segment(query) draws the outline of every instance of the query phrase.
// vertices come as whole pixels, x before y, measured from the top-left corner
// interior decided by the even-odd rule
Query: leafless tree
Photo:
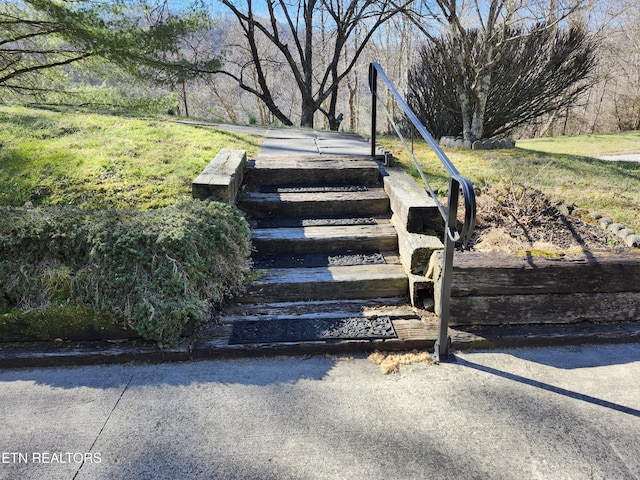
[[[285,125],[293,125],[291,117],[275,99],[272,90],[268,66],[270,62],[276,63],[292,77],[300,99],[300,125],[313,128],[315,112],[321,112],[328,120],[331,130],[338,130],[343,116],[337,113],[338,88],[342,81],[349,75],[372,36],[381,25],[401,11],[400,7],[390,0],[304,0],[300,2],[289,2],[285,0],[268,0],[259,3],[252,0],[221,0],[235,17],[244,34],[250,54],[250,61],[238,69],[223,68],[220,72],[234,78],[242,88],[260,98],[272,114]],[[264,42],[276,47],[278,54],[276,58],[263,55]],[[257,85],[248,79],[256,75]],[[265,10],[256,10],[264,4]],[[348,48],[349,58],[344,60]],[[363,33],[356,37],[355,32]]]

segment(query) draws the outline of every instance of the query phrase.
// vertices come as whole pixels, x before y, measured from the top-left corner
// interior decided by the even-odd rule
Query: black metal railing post
[[[438,335],[434,349],[434,360],[438,361],[449,356],[450,339],[448,333],[451,294],[453,270],[453,260],[455,248],[456,229],[457,219],[457,209],[459,198],[460,185],[454,178],[450,178],[448,197],[448,206],[447,217],[445,221],[444,248],[444,255],[440,283],[438,298],[434,298],[435,310],[439,316]]]
[[[372,102],[371,141],[371,156],[375,161],[376,157],[376,144],[377,114],[376,102],[377,94],[377,70],[370,65],[369,72],[369,83],[371,87],[372,98]]]
[[[440,282],[439,288],[433,290],[439,292],[434,300],[436,312],[439,318],[438,334],[433,355],[434,360],[438,361],[449,357],[450,339],[448,333],[451,290],[452,286],[453,262],[455,245],[459,240],[465,245],[473,233],[475,226],[476,204],[473,186],[469,180],[461,176],[455,167],[411,109],[399,94],[377,62],[371,62],[369,69],[369,79],[372,96],[372,156],[375,156],[376,103],[380,98],[378,94],[377,85],[378,73],[388,89],[411,122],[417,131],[432,149],[449,174],[449,188],[447,205],[446,209],[439,200],[415,157],[413,149],[413,127],[411,131],[411,149],[389,112],[385,110],[388,118],[409,154],[429,193],[434,200],[445,223],[444,240],[444,258],[440,277],[433,280]],[[459,195],[462,190],[464,201],[464,222],[460,232],[457,227],[457,219]]]

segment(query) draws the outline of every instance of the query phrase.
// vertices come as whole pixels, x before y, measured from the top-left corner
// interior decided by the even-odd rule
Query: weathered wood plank
[[[392,222],[398,235],[398,247],[401,260],[403,265],[408,273],[419,275],[425,275],[428,268],[431,255],[436,251],[442,250],[444,246],[437,236],[412,233],[408,232],[403,224],[395,213],[392,218]]]
[[[326,252],[330,253],[348,251],[356,249],[364,251],[370,250],[387,251],[395,250],[397,246],[397,235],[394,228],[389,223],[378,225],[326,226],[314,227],[257,229],[253,231],[252,241],[257,251],[263,254],[284,252],[294,254],[316,252]]]
[[[400,265],[384,265],[341,266],[322,268],[308,268],[270,269],[260,278],[251,283],[248,287],[244,300],[248,302],[253,302],[262,300],[279,301],[317,299],[347,299],[373,297],[395,297],[406,294],[408,281],[403,269]]]
[[[369,157],[337,156],[319,155],[321,156],[287,157],[270,156],[258,158],[249,162],[246,170],[247,182],[253,185],[300,185],[321,184],[348,185],[352,184],[369,185],[378,184],[381,180],[380,170],[376,162]]]
[[[435,202],[427,192],[409,175],[403,171],[392,169],[385,169],[383,176],[384,189],[390,199],[391,210],[408,233],[422,233],[440,230],[443,226],[443,221]]]
[[[330,192],[316,193],[312,192],[298,193],[271,193],[247,192],[240,195],[237,202],[243,210],[258,218],[266,216],[290,216],[307,217],[316,215],[347,216],[359,216],[382,215],[388,212],[389,206],[389,200],[382,188],[373,188],[366,191],[358,192]]]
[[[224,149],[219,151],[215,158],[207,165],[203,171],[192,183],[192,198],[203,199],[211,198],[231,204],[235,204],[235,200],[243,180],[244,167],[246,162],[246,152],[242,150],[226,150]]]
[[[370,318],[378,316],[389,316],[395,321],[396,319],[415,318],[415,312],[405,307],[385,307],[387,308],[353,310],[348,308],[320,309],[309,309],[303,313],[299,312],[294,313],[283,311],[268,313],[261,311],[249,310],[244,313],[237,313],[242,310],[236,310],[235,314],[225,312],[220,318],[220,322],[225,324],[243,320],[263,321],[293,319],[329,319],[352,318]],[[343,306],[341,301],[336,307]]]
[[[392,322],[398,336],[398,339],[403,340],[435,340],[437,337],[437,328],[430,327],[418,319],[414,318],[415,319],[394,319]]]
[[[640,292],[618,292],[590,294],[583,293],[567,294],[505,295],[452,297],[450,307],[450,325],[495,325],[518,324],[555,324],[589,322],[610,323],[640,321]]]
[[[540,257],[490,253],[472,253],[456,254],[454,261],[452,296],[456,297],[478,295],[524,295],[574,293],[640,292],[640,255],[631,253],[622,254],[612,253],[569,255],[556,259]],[[441,254],[435,253],[433,259],[436,269],[436,279],[441,265]]]
[[[504,347],[535,346],[596,344],[601,343],[621,343],[634,342],[640,340],[640,323],[636,322],[629,323],[601,324],[584,323],[576,324],[492,326],[473,327],[462,330],[451,329],[452,347],[457,348],[472,347],[477,348],[503,346]]]
[[[323,312],[330,315],[334,312],[347,313],[351,316],[364,315],[386,315],[396,317],[415,316],[412,307],[406,304],[406,297],[388,298],[374,298],[346,300],[339,302],[332,300],[289,302],[240,303],[228,306],[223,310],[221,318],[254,318],[262,316],[295,316],[313,314]]]

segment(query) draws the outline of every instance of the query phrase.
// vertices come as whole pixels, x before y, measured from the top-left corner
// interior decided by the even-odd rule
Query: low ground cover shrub
[[[233,207],[216,202],[187,200],[168,207],[146,211],[128,210],[89,210],[66,206],[28,208],[0,207],[0,315],[15,320],[20,311],[24,314],[18,321],[24,323],[26,317],[38,318],[34,311],[88,308],[95,313],[94,318],[134,330],[143,337],[163,345],[174,345],[187,325],[197,324],[208,318],[216,304],[240,290],[250,269],[250,230],[242,214]]]

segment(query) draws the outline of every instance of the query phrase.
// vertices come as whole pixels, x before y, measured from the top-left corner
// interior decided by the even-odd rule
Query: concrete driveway
[[[210,361],[177,364],[97,366],[72,368],[5,370],[0,372],[0,479],[340,479],[617,479],[639,479],[640,471],[640,344],[506,350],[489,352],[458,352],[454,363],[435,365],[417,364],[401,367],[398,374],[384,375],[367,358],[322,356]]]

